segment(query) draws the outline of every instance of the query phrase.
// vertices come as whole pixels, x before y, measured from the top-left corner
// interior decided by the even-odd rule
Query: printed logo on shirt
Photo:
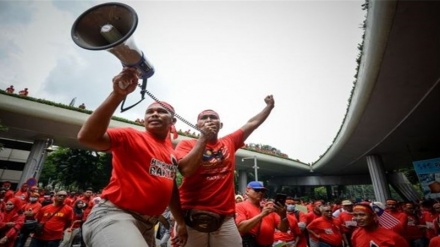
[[[212,149],[213,148],[208,148],[204,150],[202,158],[202,166],[213,166],[219,164],[220,164],[227,158],[229,153],[227,149],[223,144],[221,147],[216,150]]]
[[[230,163],[226,161],[230,158],[230,154],[227,148],[223,145],[215,151],[211,148],[205,149],[202,159],[202,168],[199,175],[203,176],[206,180],[217,180],[224,179],[234,171]]]
[[[168,164],[162,161],[153,158],[151,161],[150,166],[150,174],[156,176],[166,178],[173,180],[175,179],[177,170],[177,163],[175,158],[173,156],[172,161],[173,164]]]

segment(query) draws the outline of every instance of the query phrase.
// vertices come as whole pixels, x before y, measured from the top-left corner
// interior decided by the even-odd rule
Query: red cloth
[[[34,216],[32,217],[26,217],[26,220],[34,220],[37,214],[42,207],[41,202],[40,204],[37,200],[36,202],[30,202],[24,205],[22,209],[24,211],[22,212],[32,211],[32,212]]]
[[[429,239],[430,239],[438,235],[437,232],[435,221],[438,215],[429,211],[430,210],[423,210],[422,213],[422,218],[425,222],[427,226],[426,233],[425,231],[425,236]]]
[[[430,240],[429,245],[429,247],[439,247],[440,245],[440,236],[435,236],[437,237],[434,237]]]
[[[301,237],[300,238],[300,239],[296,246],[299,247],[307,247],[301,243],[304,242],[304,244],[306,244],[306,240],[302,241],[301,242],[301,238],[305,238],[302,236],[302,232],[298,226],[298,222],[294,213],[287,213],[287,217],[289,224],[289,230],[286,232],[276,231],[274,234],[274,241],[280,240],[283,241],[287,242],[291,241],[295,241],[297,236]]]
[[[375,244],[380,247],[409,247],[408,242],[401,236],[392,230],[379,226],[377,229],[371,232],[366,231],[365,228],[360,227],[353,232],[352,239],[352,246],[357,247],[371,247],[371,244]]]
[[[249,233],[254,234],[252,235],[257,235],[256,240],[259,245],[272,245],[274,241],[274,233],[276,228],[281,220],[277,213],[271,213],[264,217],[256,226],[251,229]],[[252,218],[261,213],[261,209],[250,202],[246,200],[246,201],[236,204],[236,215],[235,219],[237,226],[241,222]]]
[[[300,214],[300,222],[306,223],[305,224],[306,226],[311,223],[311,222],[317,218],[319,218],[321,215],[316,214],[314,211],[311,211],[311,212],[303,214]]]
[[[5,246],[11,247],[14,246],[15,240],[18,236],[20,232],[20,230],[24,223],[24,215],[20,213],[20,210],[22,206],[21,204],[21,200],[17,198],[12,198],[7,201],[14,203],[14,207],[12,210],[8,211],[4,211],[1,216],[2,216],[2,220],[0,223],[0,238],[7,236],[9,240],[8,241]],[[8,227],[6,224],[9,222],[13,222],[16,224],[12,227]]]
[[[312,231],[319,235],[320,236],[319,240],[321,240],[326,243],[336,246],[341,246],[342,244],[342,239],[341,226],[339,221],[334,219],[329,219],[325,217],[322,216],[314,220],[308,225],[307,224],[307,229]],[[316,239],[313,234],[308,234],[314,239]]]
[[[102,193],[101,198],[107,199],[122,209],[132,210],[144,215],[156,216],[161,215],[170,202],[177,170],[177,161],[174,155],[173,147],[169,138],[163,139],[157,139],[150,132],[140,131],[130,128],[107,129],[111,142],[111,149],[113,156],[113,169],[109,184],[105,187]]]
[[[420,239],[420,238],[424,237],[425,234],[423,230],[418,226],[423,225],[425,225],[426,224],[423,219],[420,218],[414,215],[411,215],[407,214],[408,223],[407,224],[405,228],[403,236],[408,240]]]
[[[41,223],[45,223],[42,236],[33,236],[36,238],[42,240],[58,240],[63,239],[64,229],[68,227],[72,224],[73,216],[73,211],[71,207],[67,205],[57,206],[53,204],[49,204],[49,205],[42,207],[35,218]],[[61,207],[62,207],[53,217],[52,215]]]
[[[342,211],[344,212],[341,212],[338,218],[341,223],[343,233],[352,233],[356,228],[357,223],[353,220],[353,216],[352,213],[347,211]]]
[[[195,174],[189,177],[184,177],[182,184],[179,189],[180,193],[181,204],[183,209],[194,209],[206,210],[220,214],[233,214],[235,210],[235,190],[234,186],[235,156],[236,150],[243,146],[243,131],[240,129],[220,139],[214,144],[209,143],[206,145],[201,164]],[[192,148],[195,144],[197,140],[181,140],[176,147],[176,154],[179,159],[183,158]]]

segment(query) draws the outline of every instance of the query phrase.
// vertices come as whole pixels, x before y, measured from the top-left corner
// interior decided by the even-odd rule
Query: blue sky
[[[305,162],[315,161],[331,144],[343,120],[354,79],[357,58],[363,32],[361,26],[366,14],[361,8],[363,1],[180,1],[121,1],[135,9],[139,18],[139,24],[133,37],[137,45],[155,67],[155,73],[148,81],[147,89],[160,99],[170,102],[179,115],[194,123],[198,112],[208,108],[218,111],[224,124],[219,136],[225,135],[240,127],[264,107],[264,96],[274,94],[276,106],[268,120],[248,138],[247,143],[267,144],[279,149],[290,157]],[[0,87],[4,89],[13,84],[17,91],[27,87],[31,96],[66,104],[76,97],[76,105],[84,103],[88,109],[94,110],[111,91],[111,79],[122,69],[119,60],[108,52],[83,50],[71,40],[71,27],[76,18],[89,8],[103,2],[97,1],[0,1]],[[145,107],[153,101],[147,96],[141,104],[123,114],[117,111],[114,115],[133,120],[143,117]],[[140,97],[139,90],[128,98],[127,104],[136,102]],[[190,128],[180,121],[176,124],[178,129],[186,130]]]

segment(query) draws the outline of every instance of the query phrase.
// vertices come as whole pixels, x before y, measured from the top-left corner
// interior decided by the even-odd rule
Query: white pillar
[[[366,156],[366,158],[374,191],[375,195],[375,200],[380,202],[385,203],[386,199],[391,197],[390,196],[390,190],[387,182],[386,175],[384,170],[382,161],[380,156],[376,155],[368,155],[370,156]]]
[[[44,161],[47,155],[46,149],[52,144],[51,138],[46,140],[35,140],[25,165],[17,188],[20,188],[22,184],[26,182],[30,178],[34,178],[38,180],[40,176],[43,166]]]
[[[244,195],[246,191],[246,187],[248,182],[247,174],[245,170],[240,170],[239,173],[239,180],[238,178],[239,184],[239,191]]]

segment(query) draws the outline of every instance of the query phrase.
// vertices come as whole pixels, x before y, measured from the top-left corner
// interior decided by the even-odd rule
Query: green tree
[[[99,153],[94,151],[88,150],[64,148],[59,148],[48,156],[45,162],[43,170],[39,181],[46,185],[50,182],[61,184],[67,189],[84,189],[88,187],[91,187],[96,190],[103,188],[108,182],[111,171],[111,155],[104,153]]]

